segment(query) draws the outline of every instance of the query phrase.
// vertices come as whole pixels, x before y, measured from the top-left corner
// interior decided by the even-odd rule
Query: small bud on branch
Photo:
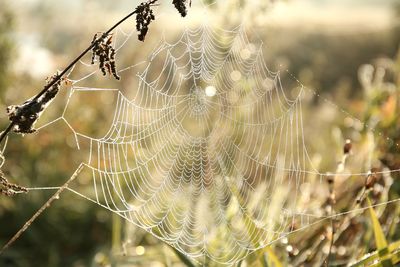
[[[347,139],[343,148],[343,152],[346,156],[347,155],[351,153],[352,145],[352,144],[350,139]]]

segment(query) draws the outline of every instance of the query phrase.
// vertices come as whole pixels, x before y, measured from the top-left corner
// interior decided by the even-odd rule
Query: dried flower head
[[[351,140],[349,139],[347,139],[343,148],[343,153],[345,154],[349,154],[351,153],[352,145]]]
[[[0,169],[0,194],[6,195],[7,196],[11,196],[20,193],[27,193],[28,191],[26,188],[15,184],[9,183],[7,179],[5,178],[4,174]]]
[[[144,41],[146,36],[149,29],[149,26],[154,19],[155,21],[155,16],[152,8],[158,0],[150,0],[143,2],[138,6],[137,6],[134,13],[136,13],[136,28],[138,32],[138,38],[140,41]],[[172,2],[175,7],[183,18],[187,15],[187,6],[191,6],[192,0],[173,0]]]
[[[187,0],[173,0],[173,3],[175,7],[181,15],[183,17],[185,17],[187,14]],[[191,6],[191,0],[189,2],[189,6]]]
[[[375,184],[376,183],[380,180],[381,176],[381,174],[380,173],[376,173],[380,170],[376,168],[372,168],[370,172],[368,174],[365,181],[365,188],[368,189],[373,188]]]
[[[92,41],[92,55],[91,64],[95,63],[97,57],[99,61],[99,67],[102,72],[104,76],[108,73],[113,75],[117,80],[121,80],[116,70],[116,65],[115,58],[116,52],[112,44],[112,34],[109,35],[103,34],[99,37],[99,34],[95,34]]]
[[[144,41],[147,33],[148,31],[148,27],[153,20],[155,20],[154,12],[153,11],[151,7],[159,0],[150,0],[152,1],[143,2],[138,6],[137,6],[135,10],[136,16],[136,28],[138,32],[138,38],[140,41]]]
[[[55,97],[59,91],[61,85],[62,79],[58,79],[49,89],[38,98],[34,97],[26,101],[20,105],[14,105],[8,106],[6,110],[8,115],[9,119],[14,125],[12,130],[16,133],[27,134],[35,132],[34,125],[37,121],[42,113],[45,109]],[[51,83],[58,78],[59,73],[58,72],[46,80],[47,82],[45,87]]]

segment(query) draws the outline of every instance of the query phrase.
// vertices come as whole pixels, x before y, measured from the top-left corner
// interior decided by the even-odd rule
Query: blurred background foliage
[[[399,169],[400,117],[400,50],[400,3],[396,1],[330,1],[336,5],[321,1],[206,1],[210,11],[221,15],[228,21],[246,15],[252,30],[264,43],[265,60],[272,70],[282,70],[285,87],[298,87],[297,82],[283,70],[288,70],[306,86],[314,89],[322,97],[309,97],[303,106],[305,114],[319,119],[306,121],[305,132],[316,164],[321,172],[332,171],[341,158],[344,140],[348,138],[353,141],[353,153],[346,162],[348,169],[357,171],[374,168],[378,170]],[[0,110],[4,110],[7,105],[21,102],[42,87],[44,78],[63,66],[84,48],[95,32],[102,31],[114,21],[137,5],[138,1],[45,1],[14,1],[0,0]],[[19,240],[0,257],[0,266],[137,266],[189,266],[188,259],[146,233],[91,203],[67,192],[41,216]],[[45,129],[40,135],[11,136],[5,155],[7,159],[4,170],[11,181],[27,186],[61,185],[72,174],[71,162],[76,164],[80,160],[72,155],[73,136],[66,127],[59,127],[60,135]],[[275,243],[260,253],[249,257],[241,266],[288,266],[320,266],[326,257],[330,222],[325,222]],[[335,245],[332,251],[332,266],[343,266],[377,249],[369,213],[351,213],[338,219]],[[40,191],[8,198],[0,195],[0,243],[4,244],[48,198],[52,192]],[[165,5],[160,7],[160,13],[167,13],[152,25],[145,44],[135,43],[137,49],[124,53],[126,62],[142,61],[159,40],[162,32],[174,37],[176,25],[182,20]],[[106,109],[98,110],[98,101],[106,102],[104,97],[85,98],[84,110],[81,103],[73,104],[78,118],[76,127],[90,134],[101,134],[105,127],[99,127],[97,122],[110,120]],[[366,185],[364,180],[350,176],[335,179],[336,212],[344,212],[365,204],[365,198],[359,203],[355,203]],[[377,214],[389,245],[400,239],[399,223],[400,207],[398,203],[377,207]],[[399,173],[379,177],[369,194],[372,201],[378,203],[399,197],[400,190]],[[328,184],[322,184],[316,191],[306,187],[307,196],[303,202],[304,208],[315,207],[325,212],[328,199]],[[44,120],[51,120],[53,114],[60,114],[62,106],[53,105],[51,112],[45,113]],[[189,19],[200,20],[202,15],[195,5],[189,13]],[[0,115],[0,126],[5,127],[8,121],[3,111]],[[360,118],[361,122],[341,112],[341,108]],[[322,99],[329,99],[340,107],[332,106]]]

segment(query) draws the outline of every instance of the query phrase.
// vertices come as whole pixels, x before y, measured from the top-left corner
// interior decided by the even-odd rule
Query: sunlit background
[[[323,173],[338,171],[346,139],[352,139],[352,153],[346,161],[346,170],[355,173],[364,172],[368,169],[389,170],[400,169],[399,143],[400,139],[399,103],[400,81],[399,75],[400,3],[395,0],[273,0],[194,0],[186,18],[181,18],[170,1],[163,1],[155,9],[156,17],[143,44],[133,36],[121,50],[117,58],[120,66],[130,66],[148,59],[162,39],[174,41],[182,30],[200,25],[229,29],[243,23],[252,41],[262,45],[264,60],[270,71],[280,71],[283,86],[293,98],[301,85],[306,87],[303,106],[304,134],[314,166]],[[8,105],[21,103],[43,87],[45,79],[64,67],[90,43],[95,33],[105,31],[120,18],[134,9],[141,1],[77,0],[73,1],[27,0],[0,0],[0,111],[0,123],[3,129],[9,122],[5,110]],[[185,257],[143,230],[128,223],[116,215],[69,192],[65,192],[0,258],[0,266],[131,266],[186,266]],[[77,156],[75,135],[66,124],[56,124],[36,134],[23,137],[11,134],[5,153],[6,160],[3,169],[9,180],[27,187],[60,186],[71,176],[76,167],[85,157],[85,148]],[[330,221],[327,221],[274,243],[265,253],[277,258],[283,266],[321,266],[328,253]],[[75,123],[71,126],[80,132],[97,137],[104,135],[110,124],[117,99],[115,94],[108,92],[96,96],[83,92],[70,100],[68,119]],[[333,249],[333,266],[342,266],[376,249],[373,232],[367,212],[343,218],[340,235]],[[11,197],[0,195],[0,245],[4,244],[41,206],[51,195],[53,191],[33,191]],[[338,178],[335,184],[337,212],[355,209],[348,203],[353,203],[364,187],[364,177],[348,176]],[[303,210],[314,208],[321,212],[325,212],[329,196],[329,184],[322,180],[314,189],[309,183],[301,189]],[[380,207],[378,214],[388,243],[400,240],[399,222],[400,206],[397,202]],[[371,199],[375,204],[399,198],[400,188],[399,175],[395,172],[379,179],[371,193]],[[117,88],[128,97],[136,94],[139,80],[135,73],[143,70],[139,65],[133,74],[119,82],[97,76],[90,81],[90,87]],[[43,125],[56,119],[62,114],[68,92],[63,91],[37,125]],[[258,256],[251,255],[241,266],[257,266]],[[121,28],[127,32],[133,31],[136,23],[133,18]],[[205,87],[205,94],[212,98],[216,93],[214,87]],[[86,70],[77,67],[75,79]],[[316,182],[320,177],[307,177]]]

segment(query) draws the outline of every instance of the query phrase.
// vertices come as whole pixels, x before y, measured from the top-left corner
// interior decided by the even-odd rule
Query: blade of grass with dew
[[[393,266],[400,266],[398,265],[400,262],[400,251],[397,251],[391,255],[390,254],[390,259],[392,265],[393,263]],[[376,263],[375,263],[369,266],[370,267],[385,267],[385,266],[382,262],[378,262]]]
[[[269,266],[279,267],[283,267],[283,266],[278,257],[270,246],[268,246],[263,249],[264,251],[267,255],[267,261]]]
[[[374,252],[366,254],[358,261],[349,265],[351,267],[358,267],[365,266],[379,259],[380,256],[378,251],[374,251]],[[400,262],[400,240],[389,244],[388,246],[389,254],[391,254],[391,259],[393,264],[396,264]]]
[[[117,214],[113,213],[112,218],[112,252],[115,253],[119,252],[121,250],[122,238],[121,239],[122,233],[122,218]]]
[[[387,258],[387,257],[389,253],[388,244],[385,237],[380,223],[379,222],[378,218],[373,208],[370,200],[368,196],[367,198],[367,202],[369,206],[369,211],[372,222],[373,230],[378,253],[381,262],[383,267],[389,267],[393,266],[391,260]]]

